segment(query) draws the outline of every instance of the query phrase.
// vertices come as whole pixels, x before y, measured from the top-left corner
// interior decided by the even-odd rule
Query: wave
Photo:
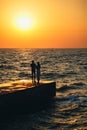
[[[71,102],[78,101],[80,100],[78,95],[76,94],[72,94],[72,93],[68,95],[57,96],[55,99],[56,102],[67,102],[67,106],[69,102],[71,104],[73,103]]]
[[[25,77],[30,78],[30,75],[29,74],[24,72],[20,72],[19,75],[19,77]]]
[[[85,86],[86,84],[82,82],[75,82],[75,83],[67,85],[68,84],[64,85],[60,86],[62,87],[56,88],[56,91],[61,92],[70,91],[68,90],[73,90],[74,88],[74,90],[79,88],[79,90],[81,86]]]
[[[76,86],[80,86],[87,85],[85,83],[81,82],[77,82],[70,85],[74,86],[72,85]]]
[[[20,64],[20,67],[29,67],[29,63],[24,63],[24,62]]]
[[[0,64],[0,69],[10,69],[8,70],[12,69],[12,70],[16,69],[16,67],[12,65],[6,65],[2,64],[1,66]]]
[[[68,90],[73,88],[69,87],[71,86],[65,85],[61,87],[56,89],[56,91],[61,92],[67,91]]]

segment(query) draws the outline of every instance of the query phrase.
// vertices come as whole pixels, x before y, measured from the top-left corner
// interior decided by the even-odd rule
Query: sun
[[[19,17],[16,22],[18,28],[23,29],[28,29],[32,27],[32,21],[29,17],[23,16],[21,17]]]

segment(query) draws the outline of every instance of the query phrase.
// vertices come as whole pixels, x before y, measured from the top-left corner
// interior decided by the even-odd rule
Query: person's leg
[[[32,72],[32,83],[34,83],[35,79],[35,75],[33,70]]]
[[[36,79],[35,74],[35,70],[33,74],[34,82],[35,84],[35,77]]]
[[[38,70],[37,75],[37,79],[39,85],[40,77],[40,72]]]
[[[32,73],[32,84],[33,82],[33,71]]]

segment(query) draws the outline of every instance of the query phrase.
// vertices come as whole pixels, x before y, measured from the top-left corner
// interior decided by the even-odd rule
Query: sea
[[[41,80],[51,80],[56,82],[56,95],[50,104],[46,107],[31,113],[25,113],[10,117],[9,116],[3,119],[0,118],[0,130],[87,130],[87,48],[79,49],[49,49],[30,49],[22,48],[24,49],[16,48],[12,49],[6,48],[8,49],[1,48],[0,51],[0,84],[5,83],[11,81],[13,81],[25,79],[31,79],[31,70],[30,66],[32,59],[36,62],[40,61],[41,67]]]

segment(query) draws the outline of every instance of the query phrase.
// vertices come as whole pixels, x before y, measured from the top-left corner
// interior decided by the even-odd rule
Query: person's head
[[[37,62],[37,65],[40,65],[40,62]]]
[[[34,63],[34,60],[32,60],[32,63]]]

